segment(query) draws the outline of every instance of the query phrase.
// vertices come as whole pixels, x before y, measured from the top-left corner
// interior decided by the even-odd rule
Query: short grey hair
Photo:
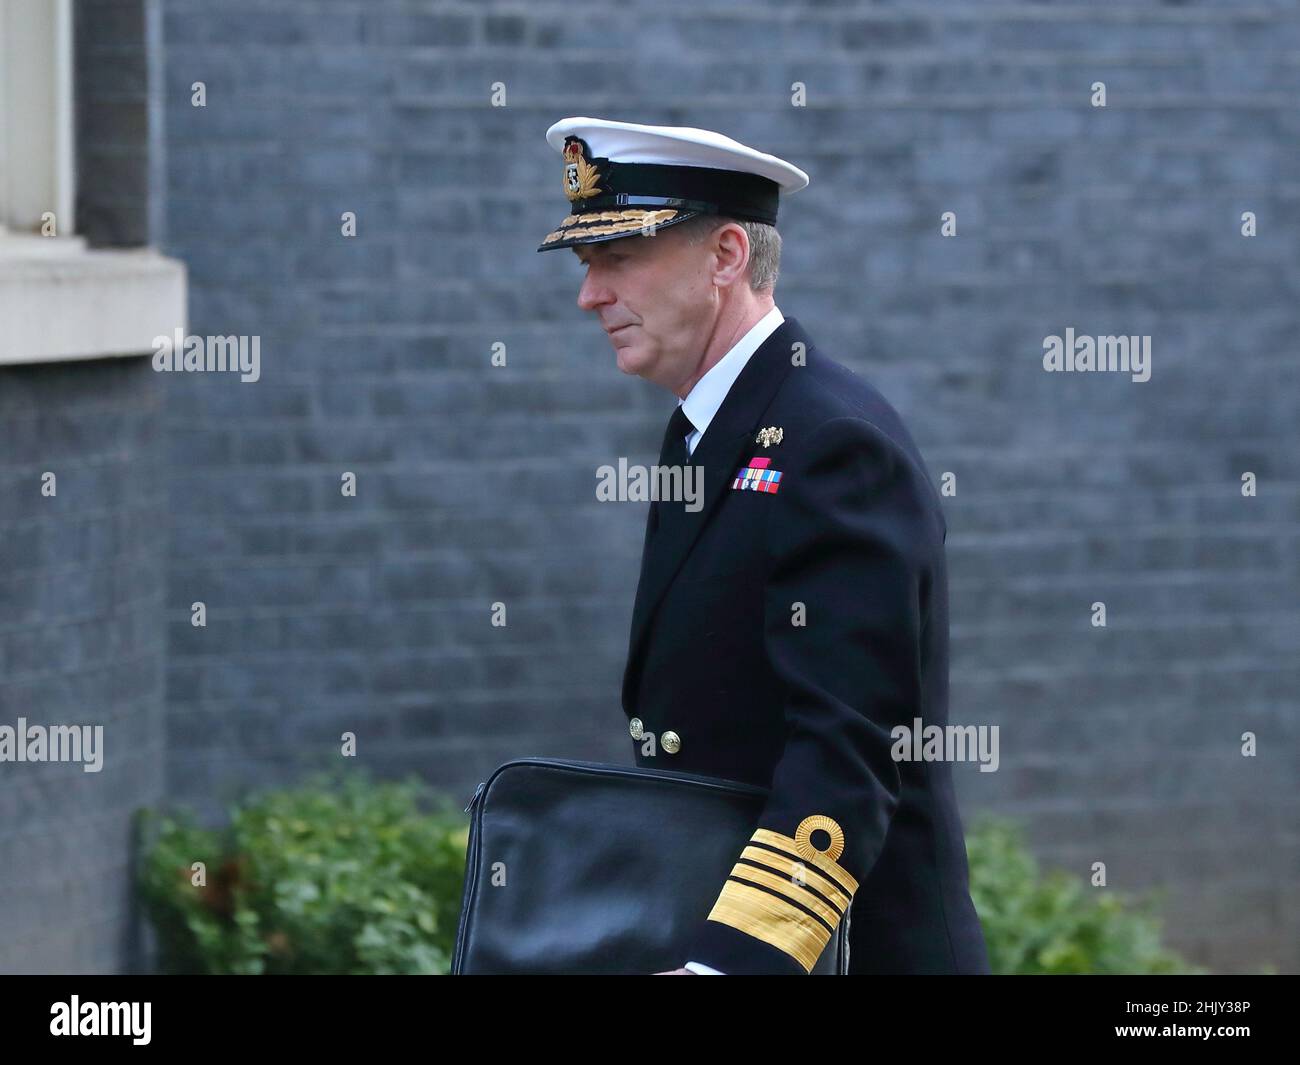
[[[680,228],[688,245],[698,245],[722,225],[733,222],[743,228],[748,236],[750,247],[750,257],[748,268],[750,288],[755,292],[769,292],[774,289],[778,277],[782,243],[781,235],[773,225],[737,219],[717,214],[703,214],[679,224],[676,228]]]

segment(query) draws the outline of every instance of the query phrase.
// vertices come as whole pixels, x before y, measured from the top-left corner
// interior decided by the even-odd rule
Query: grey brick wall
[[[948,499],[953,721],[1002,727],[1001,770],[958,772],[966,819],[986,808],[1026,818],[1039,855],[1083,875],[1105,860],[1112,889],[1167,888],[1170,942],[1214,969],[1297,968],[1297,650],[1300,646],[1300,484],[1291,465],[1297,446],[1295,170],[1298,19],[1227,4],[1044,5],[632,3],[575,16],[571,4],[163,2],[167,249],[190,266],[192,333],[260,335],[263,375],[256,385],[195,374],[166,380],[166,470],[172,547],[167,578],[167,792],[214,814],[223,797],[336,759],[339,733],[357,732],[361,762],[389,775],[412,769],[460,795],[505,758],[536,753],[628,760],[618,694],[644,517],[640,506],[596,506],[594,469],[621,456],[651,462],[672,399],[616,372],[604,337],[575,307],[579,267],[532,250],[564,212],[545,127],[569,113],[712,127],[798,162],[813,180],[782,212],[786,251],[777,303],[809,327],[826,351],[872,378],[904,413],[936,477],[955,474],[958,494]],[[1151,334],[1153,380],[1042,372],[1041,340],[1070,326],[1086,334]],[[358,212],[358,237],[339,236],[341,212]],[[339,496],[341,472],[359,475],[357,498]],[[1259,474],[1258,498],[1239,495],[1244,470]],[[194,600],[208,603],[207,629],[188,624]],[[1258,214],[1259,236],[1238,235],[1244,210]],[[1246,730],[1259,733],[1259,757],[1238,753]],[[1093,82],[1107,83],[1108,107],[1088,106]],[[956,212],[958,237],[939,236],[942,212]],[[507,603],[509,626],[490,626],[492,602]],[[1092,602],[1107,603],[1107,628],[1089,625]],[[807,107],[790,106],[791,83],[807,84]],[[189,106],[194,81],[207,85],[207,108]],[[508,367],[489,365],[494,343],[506,344]],[[504,83],[508,106],[489,107],[493,84]]]
[[[158,379],[144,358],[0,368],[0,726],[102,725],[102,768],[96,773],[70,762],[0,763],[0,972],[80,973],[126,970],[138,964],[138,924],[130,892],[134,810],[160,802],[164,784],[163,719],[164,656],[163,587],[166,554],[165,487],[157,460],[161,442]],[[57,495],[43,496],[40,487],[45,471],[56,474]]]
[[[162,243],[163,236],[166,171],[162,120],[164,101],[161,93],[162,11],[160,0],[74,0],[74,18],[77,169],[77,232],[96,246],[136,246]]]

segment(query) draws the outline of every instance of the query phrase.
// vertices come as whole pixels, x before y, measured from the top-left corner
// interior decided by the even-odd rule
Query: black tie
[[[690,456],[685,439],[687,435],[695,431],[695,427],[684,412],[684,407],[679,404],[670,419],[663,440],[658,464],[662,467],[680,467],[684,470],[690,460]],[[660,501],[652,501],[650,520],[652,532],[658,528],[660,517]]]

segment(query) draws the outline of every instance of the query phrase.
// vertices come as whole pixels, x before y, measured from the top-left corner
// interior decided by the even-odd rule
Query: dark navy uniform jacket
[[[718,777],[770,787],[771,794],[711,913],[704,914],[687,957],[728,974],[807,973],[850,906],[850,973],[987,973],[985,940],[968,891],[967,856],[948,762],[894,760],[892,727],[948,724],[948,635],[945,524],[937,491],[898,413],[866,379],[819,353],[797,320],[788,317],[750,357],[689,459],[703,468],[704,506],[693,513],[681,504],[661,503],[659,527],[647,533],[621,700],[634,734],[654,733],[654,743],[633,740],[638,765]]]

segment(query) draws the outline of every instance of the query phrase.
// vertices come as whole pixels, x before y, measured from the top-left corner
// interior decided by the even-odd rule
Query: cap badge
[[[598,164],[591,160],[586,142],[580,138],[571,135],[566,137],[563,151],[564,163],[564,188],[566,197],[572,202],[593,197],[601,192],[601,174]]]

